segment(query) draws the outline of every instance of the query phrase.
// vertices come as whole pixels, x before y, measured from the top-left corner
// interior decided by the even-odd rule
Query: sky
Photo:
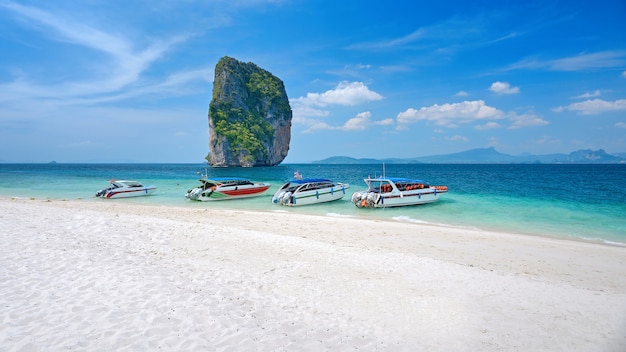
[[[62,162],[203,163],[209,150],[208,108],[211,100],[215,65],[224,55],[255,64],[283,80],[293,113],[290,149],[284,163],[307,163],[333,156],[361,158],[406,158],[454,153],[472,149],[494,147],[497,151],[511,155],[566,153],[582,149],[603,149],[609,153],[626,153],[626,0],[576,1],[392,1],[238,0],[130,1],[106,0],[0,1],[0,162]]]

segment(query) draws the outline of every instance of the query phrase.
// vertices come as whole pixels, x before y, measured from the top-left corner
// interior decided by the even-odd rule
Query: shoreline
[[[326,217],[330,218],[397,223],[420,226],[430,226],[447,229],[462,231],[476,232],[497,233],[550,239],[595,244],[622,248],[626,248],[626,242],[619,242],[606,239],[587,237],[572,236],[572,237],[535,231],[527,232],[516,231],[509,229],[493,228],[470,225],[448,224],[440,222],[417,221],[411,218],[369,218],[365,215],[345,215],[328,212],[324,214],[303,213],[297,212],[290,208],[259,209],[239,208],[219,208],[219,210],[214,208],[195,208],[183,206],[176,204],[152,203],[129,203],[128,206],[164,207],[168,207],[180,209],[218,211],[236,211],[256,213],[283,213],[292,216],[297,216]],[[106,200],[94,198],[47,198],[27,197],[0,195],[0,201],[5,200],[39,201],[44,202],[79,202],[98,203],[103,202],[120,203],[124,203],[124,200]],[[374,212],[382,210],[377,208]],[[196,202],[199,205],[204,202]],[[210,202],[214,204],[219,202]]]
[[[169,349],[206,350],[270,349],[275,350],[416,350],[593,350],[620,351],[626,349],[626,248],[608,244],[394,221],[296,214],[277,211],[214,209],[88,201],[0,198],[3,250],[1,296],[0,346],[10,350],[79,347],[91,350]]]

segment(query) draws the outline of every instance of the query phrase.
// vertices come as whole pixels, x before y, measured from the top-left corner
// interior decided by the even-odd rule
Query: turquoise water
[[[382,165],[338,165],[292,164],[261,168],[207,168],[202,164],[0,164],[0,196],[46,199],[81,199],[85,201],[108,201],[188,207],[244,209],[335,216],[374,218],[410,222],[430,223],[454,227],[494,230],[532,235],[573,238],[626,246],[626,165],[517,164],[495,165],[474,165],[390,164],[385,167],[387,176],[418,178],[436,185],[447,185],[450,191],[437,203],[419,206],[383,209],[359,209],[350,202],[352,192],[366,189],[363,177],[381,175]],[[352,184],[346,196],[340,201],[299,208],[282,207],[271,203],[271,195],[298,170],[306,177],[323,177]],[[245,177],[273,184],[269,192],[260,197],[216,202],[192,202],[184,199],[185,191],[196,186],[198,178],[207,171],[210,177],[225,176]],[[105,200],[93,197],[96,191],[105,187],[110,178],[138,180],[159,187],[153,196],[129,199]]]

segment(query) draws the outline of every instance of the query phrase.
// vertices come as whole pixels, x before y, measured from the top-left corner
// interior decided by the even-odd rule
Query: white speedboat
[[[350,188],[349,184],[336,182],[326,179],[294,179],[284,184],[274,195],[272,199],[272,203],[290,206],[298,206],[314,204],[338,200],[344,197],[346,190]]]
[[[200,179],[201,185],[186,192],[185,198],[198,201],[207,201],[233,199],[244,198],[262,195],[272,186],[268,183],[254,182],[246,178],[232,177],[218,177],[216,178],[204,178]]]
[[[393,178],[381,177],[379,178],[366,178],[364,180],[368,187],[365,191],[354,192],[351,198],[352,203],[361,208],[380,208],[425,204],[439,200],[442,195],[448,191],[447,186],[432,186],[425,181],[405,178]]]
[[[157,188],[151,185],[145,186],[141,183],[137,181],[123,180],[110,180],[109,186],[96,192],[95,196],[102,198],[112,199],[145,196],[151,195]]]

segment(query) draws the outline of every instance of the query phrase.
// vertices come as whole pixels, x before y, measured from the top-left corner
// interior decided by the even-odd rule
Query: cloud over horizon
[[[582,115],[594,115],[609,112],[622,111],[626,111],[626,99],[621,99],[613,101],[607,101],[600,99],[592,99],[581,102],[573,103],[566,106],[562,106],[552,109],[556,112],[570,111],[577,112]]]
[[[436,104],[428,107],[422,107],[418,109],[410,108],[402,112],[397,115],[397,121],[399,125],[403,125],[412,124],[421,121],[433,122],[437,125],[447,127],[456,127],[460,124],[472,123],[479,120],[492,120],[504,118],[505,114],[501,111],[493,107],[486,105],[483,100],[477,100],[475,101],[466,101],[459,103],[448,103],[440,105]]]

